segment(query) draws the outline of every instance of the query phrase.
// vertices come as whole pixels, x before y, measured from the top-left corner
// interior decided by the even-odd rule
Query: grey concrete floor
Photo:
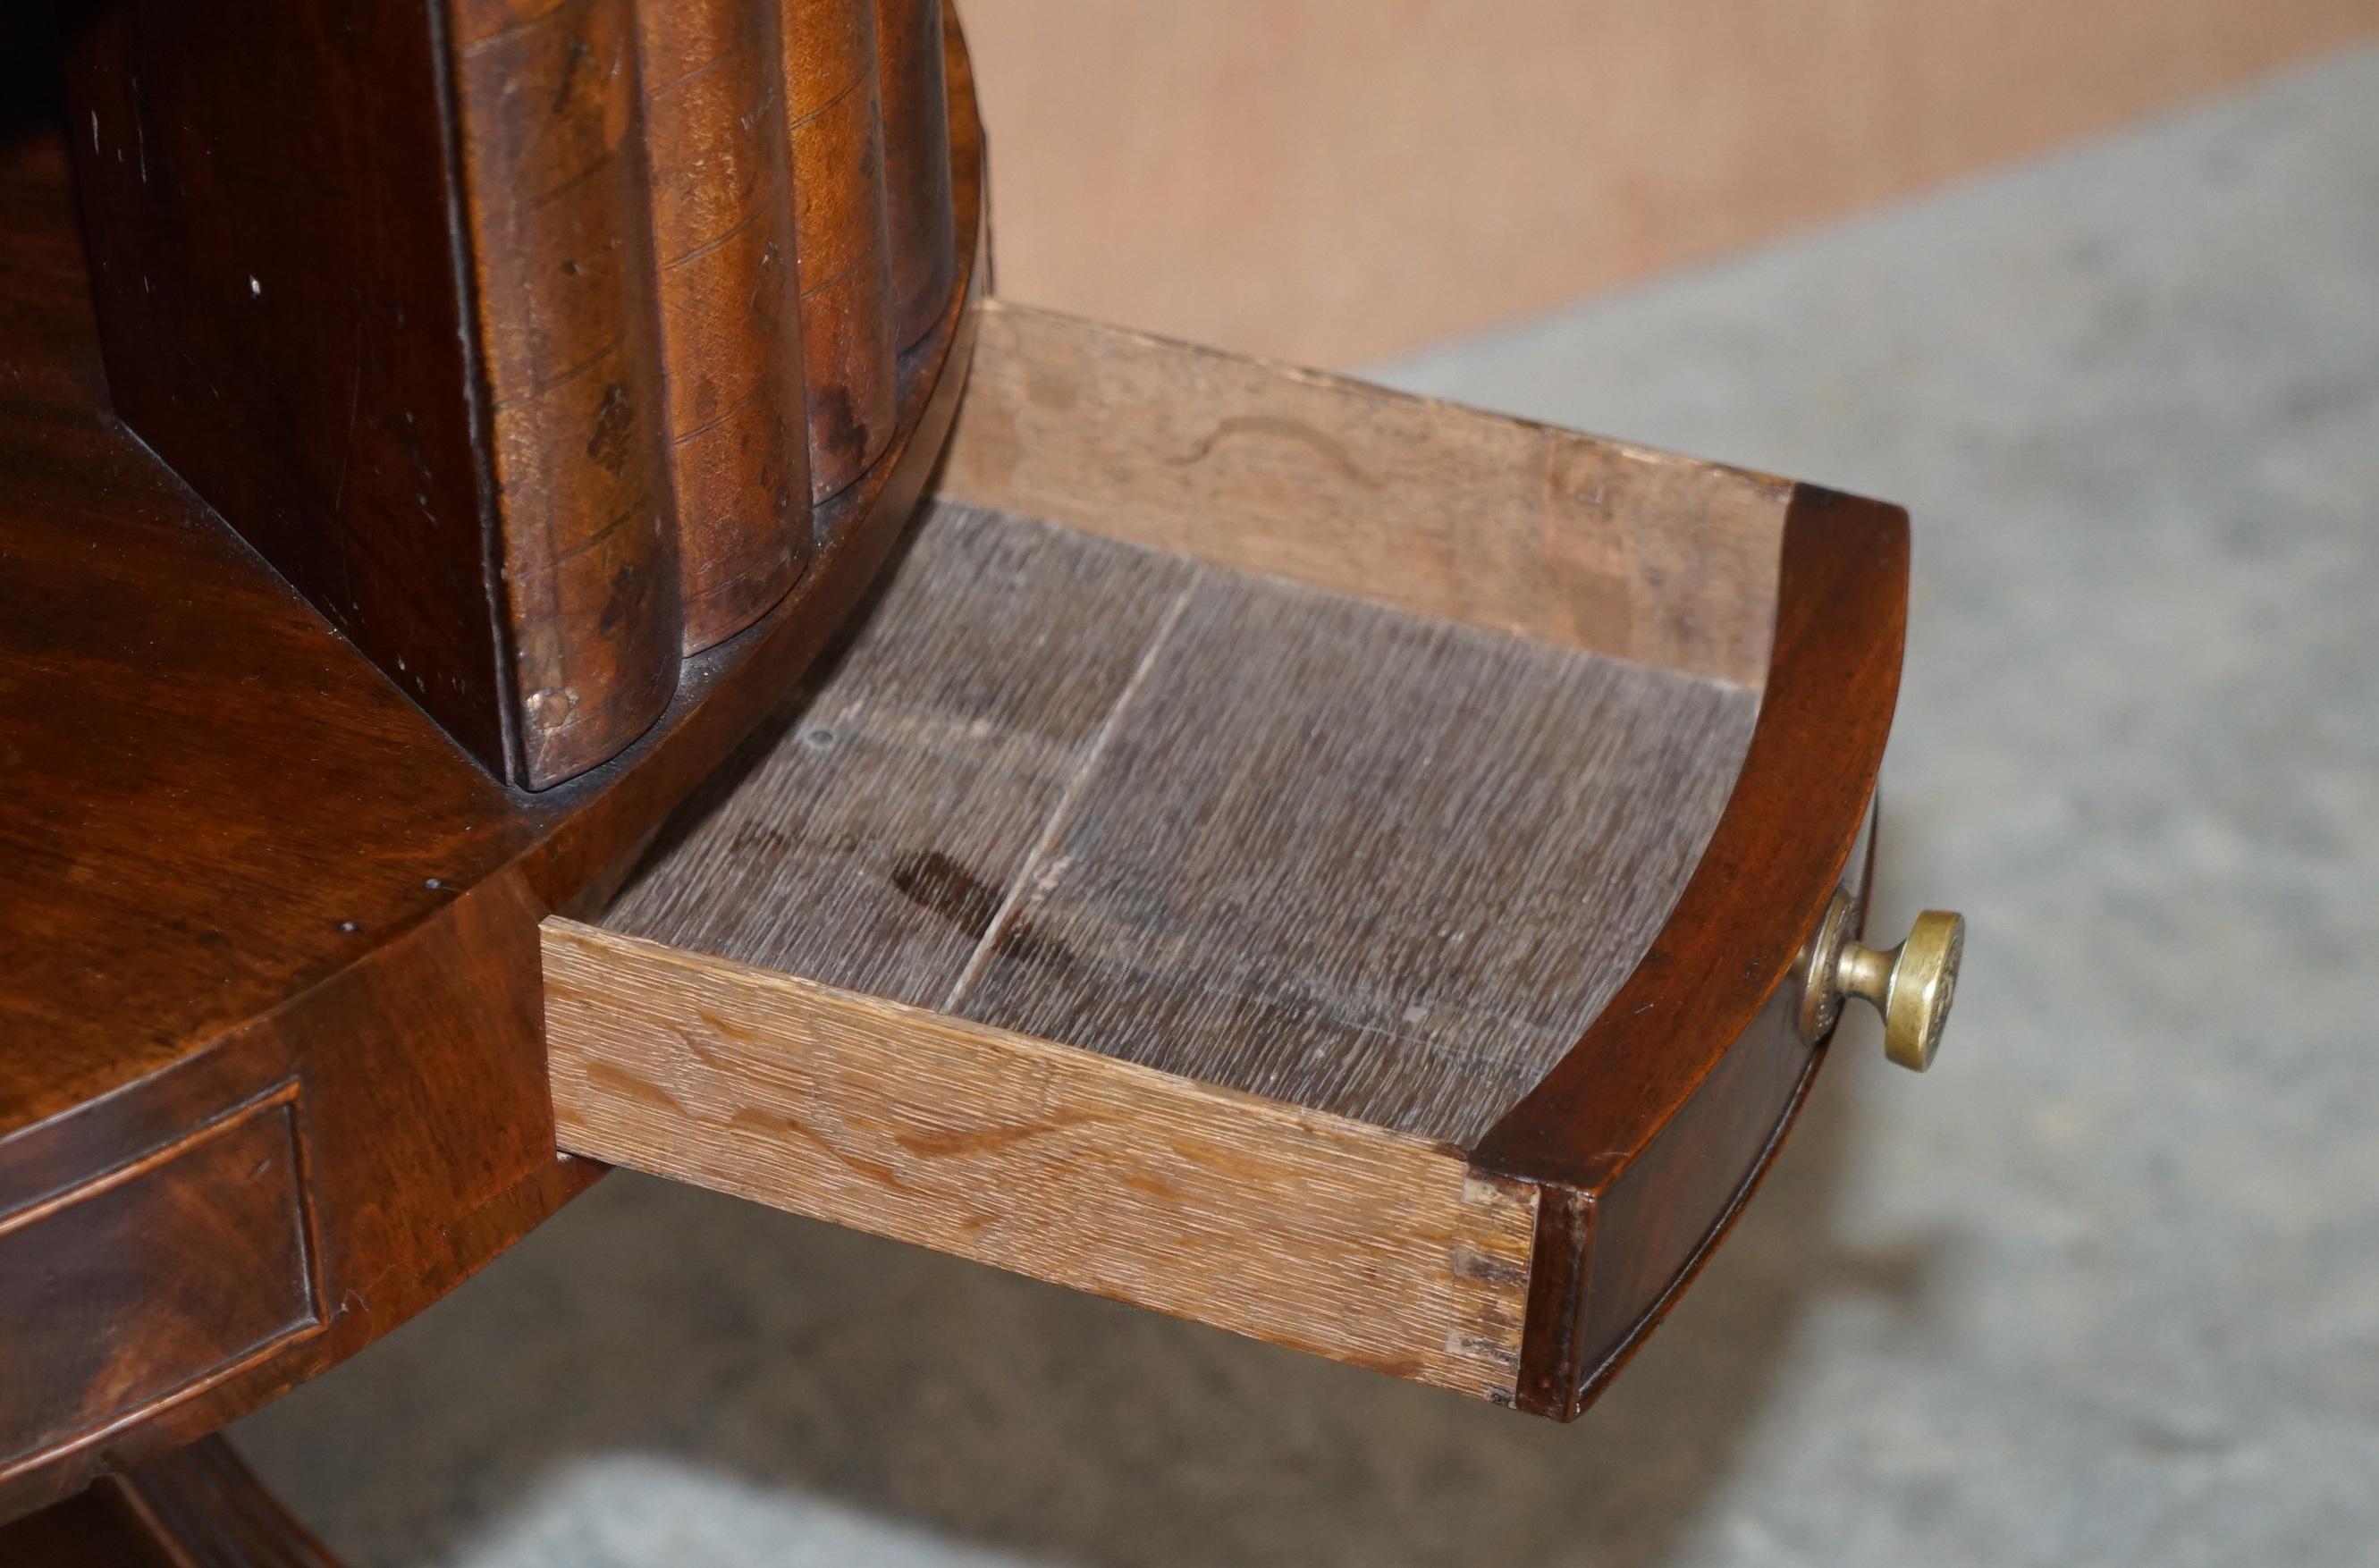
[[[1002,1275],[627,1176],[610,1180],[416,1325],[237,1429],[235,1440],[333,1543],[365,1565],[844,1564],[2299,1564],[2379,1562],[2379,51],[2338,60],[2075,153],[1395,367],[1403,385],[1902,500],[1918,520],[1913,643],[1889,777],[1881,923],[1943,902],[1972,917],[1968,968],[1942,1063],[1924,1080],[1885,1068],[1869,1032],[1847,1041],[1772,1181],[1669,1325],[1585,1422],[1564,1429]]]

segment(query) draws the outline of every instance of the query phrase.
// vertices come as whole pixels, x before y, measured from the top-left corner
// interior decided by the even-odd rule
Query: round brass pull
[[[1953,912],[1927,910],[1917,916],[1905,941],[1891,949],[1870,948],[1850,935],[1858,911],[1848,895],[1837,890],[1805,959],[1800,1021],[1804,1037],[1814,1042],[1834,1025],[1843,996],[1859,996],[1877,1007],[1884,1021],[1886,1055],[1894,1063],[1915,1071],[1924,1071],[1933,1061],[1953,998],[1964,937],[1964,918]]]

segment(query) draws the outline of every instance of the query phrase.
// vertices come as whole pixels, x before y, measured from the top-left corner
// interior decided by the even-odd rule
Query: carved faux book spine
[[[507,621],[520,781],[536,790],[560,781],[613,756],[658,718],[674,692],[682,626],[634,15],[628,0],[574,0],[525,18],[523,0],[454,0],[452,46],[475,324],[478,332],[502,612]]]
[[[248,7],[239,25],[183,0],[111,0],[61,7],[76,182],[110,410],[405,694],[489,769],[508,774],[511,688],[500,667],[480,433],[467,392],[476,377],[456,246],[442,0],[388,0],[344,8],[340,26],[300,25],[296,8]]]
[[[742,631],[778,602],[800,578],[813,555],[809,468],[803,403],[779,20],[776,0],[639,0],[638,14],[679,546],[686,653],[701,650]]]
[[[614,760],[542,796],[506,790],[509,664],[492,477],[452,0],[246,0],[230,10],[177,0],[72,0],[0,9],[0,60],[25,64],[27,119],[0,166],[0,703],[12,754],[0,768],[0,949],[31,952],[0,1006],[40,1046],[0,1055],[0,1522],[81,1492],[100,1473],[140,1471],[139,1505],[165,1515],[153,1463],[352,1356],[460,1284],[598,1174],[555,1152],[536,922],[547,910],[595,907],[670,810],[779,706],[886,564],[948,437],[976,341],[972,309],[946,323],[909,363],[913,399],[892,446],[841,504],[836,549],[751,630],[686,667],[666,717]],[[963,272],[972,303],[981,187],[981,135],[961,61],[951,72]],[[69,1551],[60,1562],[216,1561],[217,1539],[187,1531]],[[0,1565],[52,1562],[0,1523]],[[66,55],[66,114],[51,98],[54,54]],[[261,1560],[280,1545],[260,1530],[235,1541]],[[210,1504],[234,1489],[201,1475]]]
[[[876,0],[883,102],[887,206],[890,239],[896,344],[904,350],[930,332],[946,309],[956,271],[948,124],[943,46],[943,0]]]
[[[610,761],[652,729],[677,695],[682,657],[733,636],[796,591],[826,535],[814,508],[876,468],[898,431],[899,352],[874,0],[352,0],[327,27],[302,0],[257,0],[248,27],[177,0],[75,0],[63,29],[71,138],[112,411],[458,743],[510,786],[542,790]],[[930,6],[894,17],[903,111],[903,219],[937,203],[944,136],[934,130]],[[944,319],[945,296],[903,273],[921,326]]]
[[[813,495],[822,501],[841,491],[864,473],[888,444],[897,419],[897,381],[884,174],[884,148],[873,0],[785,0],[785,77],[794,186],[795,235],[800,282]]]

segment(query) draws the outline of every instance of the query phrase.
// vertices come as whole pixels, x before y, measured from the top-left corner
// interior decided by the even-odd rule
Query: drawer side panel
[[[557,1128],[567,1150],[1479,1397],[1509,1402],[1517,1365],[1536,1201],[1532,1187],[1474,1177],[1457,1150],[987,1027],[552,919],[544,927],[548,1023]]]

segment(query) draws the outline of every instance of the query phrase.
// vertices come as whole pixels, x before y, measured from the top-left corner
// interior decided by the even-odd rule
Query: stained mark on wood
[[[920,907],[943,918],[968,937],[978,942],[987,933],[1003,899],[1000,889],[980,879],[940,850],[927,850],[902,858],[892,869],[890,878],[893,887]]]
[[[920,534],[875,606],[834,657],[786,705],[742,770],[694,802],[606,919],[614,928],[923,1006],[941,1003],[980,943],[1191,567],[1051,527],[956,515]],[[1010,931],[1014,962],[1063,967],[1067,955],[1028,931]]]
[[[1292,441],[1308,448],[1349,481],[1368,489],[1379,489],[1383,482],[1357,464],[1342,442],[1305,421],[1269,416],[1238,415],[1225,417],[1187,453],[1165,461],[1176,466],[1192,466],[1207,459],[1223,441],[1235,437],[1269,436]]]

